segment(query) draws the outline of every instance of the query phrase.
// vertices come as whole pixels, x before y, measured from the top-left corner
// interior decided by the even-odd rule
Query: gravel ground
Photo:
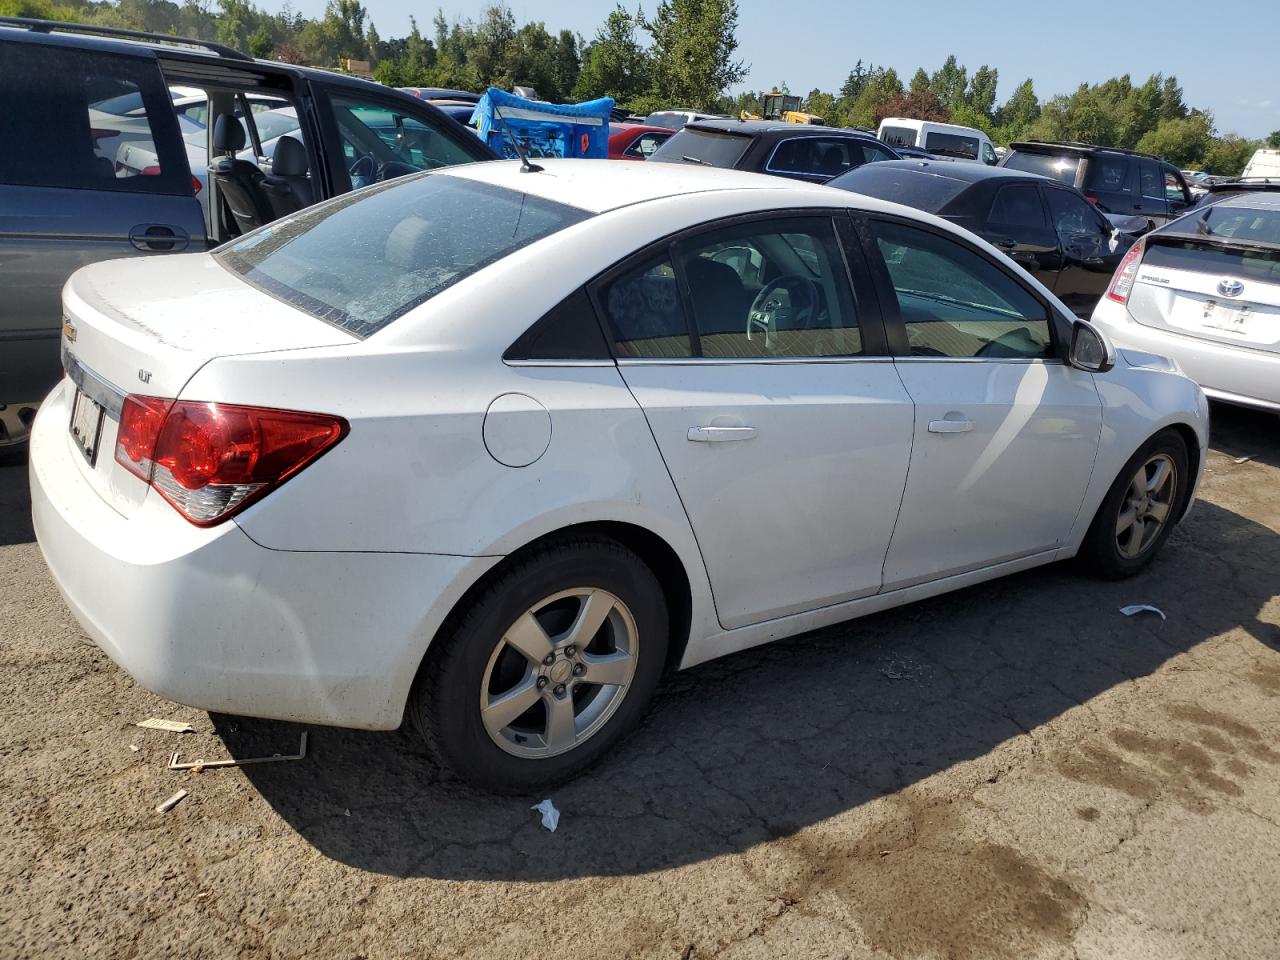
[[[1065,566],[1044,569],[738,655],[679,675],[666,686],[644,727],[609,762],[552,795],[563,816],[556,834],[541,829],[528,801],[488,798],[441,776],[409,735],[312,728],[305,761],[181,774],[164,768],[171,753],[210,758],[294,751],[301,727],[202,713],[153,698],[83,639],[46,572],[30,528],[24,469],[0,468],[0,957],[402,957],[937,958],[1277,958],[1280,948],[1280,422],[1257,413],[1215,410],[1215,441],[1199,503],[1147,574],[1118,585],[1081,579]],[[139,730],[133,722],[152,716],[189,720],[194,734]],[[1156,603],[1169,617],[1123,617],[1119,606]],[[166,815],[152,809],[181,786],[191,794]]]

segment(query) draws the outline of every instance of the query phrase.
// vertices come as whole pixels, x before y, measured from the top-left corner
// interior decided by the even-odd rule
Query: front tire
[[[540,546],[500,568],[434,642],[419,673],[409,705],[410,718],[423,736],[435,759],[475,786],[499,793],[525,793],[565,780],[594,762],[638,725],[655,691],[665,663],[669,631],[666,605],[658,580],[641,559],[617,541],[586,536]]]
[[[1187,446],[1180,433],[1170,429],[1156,434],[1133,455],[1121,470],[1095,516],[1077,558],[1079,565],[1087,572],[1105,579],[1122,579],[1134,576],[1146,568],[1158,553],[1184,508],[1191,481]]]

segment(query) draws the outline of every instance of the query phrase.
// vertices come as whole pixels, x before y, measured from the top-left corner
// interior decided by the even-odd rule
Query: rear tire
[[[498,793],[523,794],[568,779],[597,760],[637,726],[651,700],[665,664],[669,633],[667,610],[661,587],[651,570],[630,550],[607,538],[581,537],[540,546],[502,567],[450,622],[428,651],[411,695],[408,714],[437,761],[473,785]]]
[[[1177,431],[1169,429],[1156,434],[1127,461],[1099,507],[1077,557],[1077,563],[1086,573],[1106,579],[1122,579],[1134,576],[1146,568],[1161,548],[1183,511],[1190,486],[1189,459],[1185,441]]]

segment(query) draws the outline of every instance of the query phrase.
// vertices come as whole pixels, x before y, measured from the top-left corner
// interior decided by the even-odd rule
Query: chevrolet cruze
[[[1119,351],[990,245],[929,214],[842,191],[698,166],[567,161],[524,172],[512,161],[458,167],[387,183],[307,209],[209,253],[87,266],[64,290],[63,378],[34,424],[30,468],[37,539],[68,604],[94,641],[148,690],[207,710],[381,730],[414,723],[442,763],[487,789],[523,792],[570,775],[611,750],[640,719],[664,671],[1067,557],[1108,578],[1135,574],[1149,563],[1192,500],[1208,440],[1205,396],[1167,360],[1145,352]]]

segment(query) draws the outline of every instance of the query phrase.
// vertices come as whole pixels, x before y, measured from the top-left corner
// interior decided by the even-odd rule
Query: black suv
[[[1177,217],[1192,205],[1193,199],[1184,177],[1178,168],[1160,158],[1131,151],[1080,143],[1054,143],[1032,141],[1013,143],[999,166],[1043,175],[1076,187],[1104,212],[1147,218],[1155,227]]]
[[[497,157],[473,134],[422,100],[372,82],[316,69],[256,60],[218,44],[112,29],[16,18],[0,18],[0,290],[0,458],[23,443],[37,404],[59,378],[60,291],[71,272],[101,259],[203,250],[309,205],[363,185],[419,170]]]
[[[899,159],[898,154],[868,131],[766,121],[742,121],[730,119],[707,119],[689,123],[651,154],[648,161],[690,163],[770,174],[810,182],[823,182],[866,163]]]

